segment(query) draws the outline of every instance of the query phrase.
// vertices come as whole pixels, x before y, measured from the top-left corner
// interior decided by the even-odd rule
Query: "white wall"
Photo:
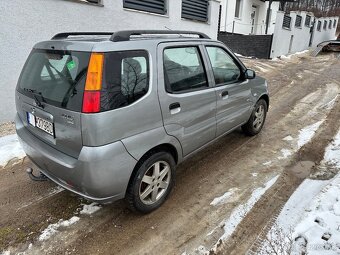
[[[292,18],[291,24],[291,28],[287,29],[282,27],[283,22],[284,12],[278,12],[276,20],[276,24],[273,37],[271,57],[272,58],[291,53],[299,52],[305,50],[309,48],[310,36],[310,27],[305,26],[305,19],[307,14],[311,15],[311,24],[314,19],[314,14],[301,11],[303,12],[291,12],[290,15]],[[316,31],[316,25],[314,27],[314,34],[312,42],[312,47],[323,41],[335,39],[335,35],[336,27],[334,29],[333,24],[331,29],[327,28],[325,31],[323,28],[323,19],[330,20],[336,19],[338,23],[338,17],[333,17],[329,18],[321,18],[322,22],[322,27],[321,32]],[[295,21],[297,15],[302,15],[302,23],[301,27],[295,27]],[[289,50],[290,45],[290,41],[293,35],[291,50]],[[317,24],[318,19],[316,19],[316,24]]]
[[[234,33],[242,34],[246,34],[246,35],[251,33],[252,23],[251,15],[252,11],[252,5],[257,6],[257,16],[255,28],[255,34],[265,34],[265,27],[267,11],[269,3],[258,0],[242,0],[241,5],[241,18],[235,18],[235,14],[236,0],[222,0],[221,3],[222,7],[220,31],[233,32],[233,24],[234,26]],[[268,30],[268,34],[272,34],[274,31],[276,16],[276,14],[279,9],[279,2],[273,2],[272,7],[271,5],[272,13],[270,23]]]
[[[15,114],[14,97],[15,86],[22,67],[33,45],[38,42],[43,40],[47,40],[55,34],[59,32],[82,31],[112,31],[130,29],[165,29],[165,26],[171,29],[178,30],[191,30],[204,32],[213,38],[217,38],[218,25],[219,1],[213,0],[209,0],[209,19],[208,23],[198,22],[181,19],[181,0],[168,0],[168,14],[164,16],[123,9],[123,0],[103,0],[104,7],[100,7],[91,5],[61,0],[14,0],[8,1],[0,0],[0,78],[0,97],[3,105],[0,114],[0,123],[6,121],[13,120]]]
[[[316,47],[319,43],[328,40],[332,40],[336,39],[336,27],[334,28],[333,23],[335,19],[336,21],[336,25],[337,26],[339,21],[339,17],[334,17],[332,18],[317,18],[316,21],[314,28],[314,32],[313,36],[312,47]],[[317,28],[317,24],[320,19],[321,23],[321,31],[318,31]],[[327,28],[325,31],[323,28],[324,20],[328,21],[327,22]],[[329,29],[328,26],[330,20],[332,20],[332,29]]]

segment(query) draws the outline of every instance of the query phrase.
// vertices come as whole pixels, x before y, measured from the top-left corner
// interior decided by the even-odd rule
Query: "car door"
[[[158,89],[159,101],[162,113],[164,126],[167,134],[174,136],[180,141],[183,151],[184,157],[214,139],[216,135],[216,121],[215,117],[216,109],[216,94],[214,89],[211,85],[211,81],[206,72],[208,61],[202,57],[203,46],[198,43],[192,43],[187,42],[174,44],[175,43],[163,43],[158,46]]]
[[[217,100],[216,114],[217,128],[216,133],[217,137],[225,133],[246,122],[250,116],[252,103],[251,100],[251,88],[248,79],[244,79],[244,73],[246,69],[226,48],[221,45],[205,45],[206,53],[210,61],[210,67],[214,77],[214,81]]]

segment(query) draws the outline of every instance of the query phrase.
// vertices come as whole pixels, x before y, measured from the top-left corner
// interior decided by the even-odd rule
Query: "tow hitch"
[[[38,176],[37,176],[33,174],[33,170],[32,168],[28,168],[26,171],[31,180],[36,181],[47,181],[48,179],[41,171]]]

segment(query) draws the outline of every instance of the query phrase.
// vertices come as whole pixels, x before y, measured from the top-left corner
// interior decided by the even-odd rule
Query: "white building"
[[[302,51],[307,49],[310,47],[315,47],[321,42],[329,40],[334,40],[336,37],[336,30],[339,19],[339,17],[329,17],[315,18],[313,14],[305,11],[297,12],[293,11],[288,14],[280,11],[277,14],[276,27],[273,36],[271,54],[271,58],[277,57],[279,56]]]
[[[113,31],[131,29],[157,29],[190,30],[199,31],[207,34],[214,39],[217,37],[218,26],[219,0],[201,0],[197,1],[183,0],[79,0],[14,0],[8,1],[0,0],[0,36],[1,40],[0,47],[0,88],[0,96],[3,107],[0,113],[0,122],[13,120],[15,114],[14,97],[14,91],[22,67],[33,45],[40,41],[49,39],[55,34],[60,32],[85,31]]]
[[[247,35],[250,34],[260,35],[265,34],[266,26],[267,8],[268,10],[269,3],[268,1],[258,0],[221,0],[221,16],[220,31]],[[279,2],[272,2],[269,18],[268,34],[272,34],[274,30],[276,18],[276,14],[279,9]]]

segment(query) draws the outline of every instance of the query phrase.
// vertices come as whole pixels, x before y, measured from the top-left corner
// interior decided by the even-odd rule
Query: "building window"
[[[336,26],[336,20],[334,18],[333,27],[334,29]]]
[[[165,0],[123,0],[123,7],[126,8],[143,11],[152,13],[161,14],[163,15],[167,13],[166,12]]]
[[[329,20],[329,24],[328,28],[331,29],[332,27],[332,20]]]
[[[188,0],[182,0],[182,12],[181,17],[183,18],[200,21],[207,22],[208,20],[208,0],[194,0],[196,1]]]
[[[311,16],[310,15],[306,15],[305,24],[305,26],[310,27],[311,20]]]
[[[103,0],[65,0],[68,1],[82,3],[94,5],[101,6],[103,6]]]
[[[298,15],[296,17],[295,23],[295,27],[301,27],[302,21],[302,16]]]
[[[322,23],[321,21],[318,21],[317,27],[317,31],[321,31],[321,27]]]
[[[236,0],[235,13],[235,18],[241,18],[241,8],[242,0]]]
[[[323,29],[326,30],[327,28],[327,21],[325,20],[324,22]]]
[[[289,17],[291,16],[285,15],[284,14],[283,23],[282,27],[288,29],[292,28],[291,27],[291,19],[293,18]]]

